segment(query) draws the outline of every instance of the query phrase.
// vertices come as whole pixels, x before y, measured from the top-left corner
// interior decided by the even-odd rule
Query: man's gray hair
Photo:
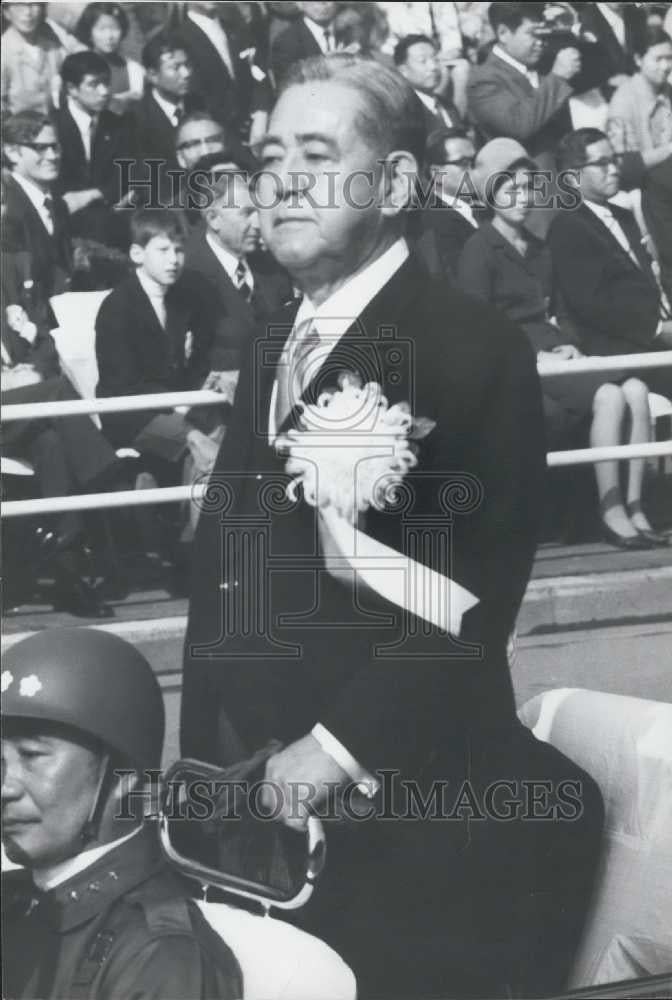
[[[293,85],[323,81],[333,81],[351,88],[360,96],[362,108],[357,117],[357,126],[361,134],[377,148],[383,157],[395,149],[402,149],[414,154],[420,167],[424,161],[426,132],[419,102],[408,82],[397,72],[374,60],[343,53],[336,53],[303,60],[292,67],[282,82],[281,93]]]

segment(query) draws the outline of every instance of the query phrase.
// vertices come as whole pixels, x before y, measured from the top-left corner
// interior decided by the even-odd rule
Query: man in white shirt
[[[304,59],[336,50],[337,46],[333,28],[333,24],[337,9],[337,4],[328,0],[314,2],[311,0],[297,4],[303,16],[290,23],[274,40],[271,49],[271,61],[276,87],[280,84],[292,65]]]
[[[544,774],[553,781],[574,768],[518,726],[510,685],[505,646],[529,575],[545,469],[540,402],[534,359],[521,331],[488,307],[433,281],[410,252],[403,236],[405,217],[425,143],[413,90],[397,72],[366,60],[304,62],[271,113],[256,193],[263,240],[303,294],[303,301],[262,324],[244,351],[232,418],[212,475],[222,501],[202,512],[193,552],[193,585],[185,647],[181,726],[183,754],[233,764],[276,737],[284,746],[267,763],[261,803],[282,823],[303,831],[312,810],[326,817],[329,858],[321,885],[298,920],[337,949],[357,975],[360,996],[489,995],[552,989],[569,964],[599,838],[599,796],[586,775],[587,799],[567,855],[554,824],[500,823],[436,822],[409,800],[427,803],[438,780],[459,788],[469,774],[474,791],[499,775]],[[359,447],[372,449],[385,405],[413,414],[419,431],[417,472],[409,471],[399,496],[375,499],[355,474]],[[415,582],[449,578],[478,600],[451,628],[459,640],[432,625],[430,611],[416,602],[423,585],[389,589],[391,571],[359,554],[368,546],[378,552],[384,567],[399,559]],[[319,473],[317,485],[299,484],[300,446]],[[471,497],[459,515],[449,499],[459,480]],[[349,398],[354,442],[338,440]],[[553,877],[542,858],[552,855],[562,877],[550,888]],[[548,945],[529,963],[531,939]]]

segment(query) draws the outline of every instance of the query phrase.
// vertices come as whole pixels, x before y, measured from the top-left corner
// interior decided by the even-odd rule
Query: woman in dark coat
[[[579,359],[582,355],[569,333],[559,328],[552,316],[551,258],[547,246],[528,231],[525,224],[533,208],[530,200],[529,171],[536,166],[520,145],[509,139],[495,139],[482,148],[476,162],[476,178],[483,178],[482,191],[494,215],[471,236],[464,248],[459,265],[459,285],[463,290],[498,306],[526,332],[539,361]],[[581,373],[543,378],[542,387],[549,450],[565,447],[588,429],[591,447],[615,446],[624,443],[643,443],[649,439],[650,419],[647,388],[639,378],[627,377],[619,384],[607,373]],[[629,461],[626,496],[621,491],[618,462],[595,463],[603,534],[609,542],[623,548],[644,548],[668,543],[652,529],[641,507],[644,459]]]

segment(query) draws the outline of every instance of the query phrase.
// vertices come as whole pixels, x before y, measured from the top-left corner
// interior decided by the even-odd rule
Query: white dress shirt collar
[[[453,127],[453,123],[450,116],[436,96],[425,93],[419,90],[415,90],[416,95],[421,101],[432,113],[440,118],[444,123],[446,127]]]
[[[325,54],[333,50],[334,46],[333,39],[333,29],[330,23],[326,28],[304,15],[303,19],[304,23],[315,39],[320,48],[321,52]],[[326,33],[327,31],[332,41],[330,47]]]
[[[537,71],[530,69],[522,63],[511,56],[499,45],[495,45],[492,50],[493,54],[526,77],[534,89],[537,89],[539,85],[539,76]]]
[[[141,825],[129,833],[113,841],[84,851],[74,857],[47,868],[33,870],[33,881],[37,888],[43,891],[48,892],[91,866],[102,857],[135,836],[143,829]]]
[[[190,9],[188,13],[189,19],[205,34],[216,49],[232,78],[235,78],[235,70],[228,38],[225,29],[217,16],[211,17]]]
[[[91,115],[83,109],[70,98],[67,101],[68,110],[76,125],[80,134],[83,144],[87,161],[90,163],[93,132],[97,121],[96,117]]]
[[[291,343],[299,326],[311,321],[311,328],[317,331],[321,343],[314,350],[320,354],[319,362],[325,361],[338,341],[347,331],[377,294],[400,268],[409,256],[409,250],[405,239],[400,238],[382,254],[349,279],[320,306],[315,306],[305,295],[297,312],[291,332],[285,345],[285,351],[291,350]],[[275,424],[276,402],[278,389],[276,380],[273,387],[269,410],[269,440],[272,444],[277,434]]]
[[[443,203],[457,212],[475,228],[479,228],[478,223],[474,216],[472,207],[466,200],[456,197],[450,199],[440,196],[440,199]]]
[[[621,47],[625,47],[625,23],[622,15],[611,8],[608,3],[598,2],[597,7],[602,15],[609,25]]]
[[[183,105],[180,103],[174,103],[167,100],[160,94],[157,88],[152,88],[152,96],[165,115],[176,128],[179,123],[179,120],[175,113],[183,111]]]
[[[254,280],[253,275],[245,258],[239,258],[223,247],[214,239],[210,233],[206,233],[206,242],[232,282],[236,284],[235,274],[240,260],[242,259],[247,271],[246,281],[250,288],[254,288]]]
[[[29,179],[14,171],[13,170],[12,176],[22,189],[31,202],[38,213],[49,235],[54,235],[53,218],[49,211],[45,208],[45,200],[52,198],[50,191],[46,192]]]

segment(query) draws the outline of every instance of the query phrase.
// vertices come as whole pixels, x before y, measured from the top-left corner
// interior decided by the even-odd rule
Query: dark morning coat
[[[200,388],[210,369],[209,353],[211,342],[208,324],[202,319],[198,306],[188,294],[184,285],[179,280],[166,296],[166,330],[162,328],[151,304],[135,274],[123,281],[102,303],[96,321],[96,352],[99,374],[97,395],[102,397],[180,391]],[[156,411],[150,412],[133,411],[125,413],[106,414],[102,417],[105,434],[117,447],[128,446]],[[191,332],[191,353],[188,357],[187,332]]]
[[[275,312],[291,297],[291,286],[286,275],[275,266],[269,256],[260,254],[251,256],[248,261],[254,276],[254,288],[251,302],[247,302],[233,283],[206,241],[204,230],[199,227],[188,243],[184,279],[189,282],[193,293],[207,303],[206,310],[213,322],[213,340],[211,353],[212,367],[215,371],[239,370],[241,361],[241,351],[255,333],[258,325]]]
[[[270,61],[276,87],[280,85],[290,68],[296,63],[305,59],[321,55],[322,51],[316,39],[301,17],[287,25],[275,38],[271,44]]]
[[[231,423],[212,476],[210,501],[201,516],[194,547],[194,572],[185,649],[181,730],[182,754],[227,764],[276,737],[287,744],[305,735],[320,720],[367,769],[391,768],[426,791],[437,776],[451,783],[501,772],[512,775],[570,766],[533,740],[517,723],[505,648],[528,580],[541,511],[544,453],[541,400],[533,353],[520,330],[498,312],[433,282],[411,257],[376,295],[310,385],[308,396],[334,383],[344,369],[381,382],[390,403],[409,401],[412,411],[437,423],[420,447],[418,472],[409,476],[394,513],[367,513],[366,532],[445,571],[479,597],[480,604],[465,616],[460,642],[406,622],[397,607],[363,590],[356,593],[327,574],[317,543],[315,510],[285,497],[288,475],[267,442],[267,419],[278,351],[291,328],[295,309],[288,310],[246,351]],[[511,893],[522,891],[527,900],[544,836],[523,850],[525,831],[415,819],[397,823],[374,819],[352,828],[329,824],[327,872],[313,900],[299,918],[304,927],[324,937],[353,965],[362,995],[406,996],[432,989],[447,992],[478,983],[487,993],[498,979],[510,980],[527,932],[504,931],[505,949],[496,959],[490,946],[504,927],[512,928]],[[432,539],[445,538],[450,523],[449,563],[431,547]],[[494,889],[506,869],[512,889]],[[556,943],[572,930],[552,934]],[[577,863],[586,879],[585,856]]]

